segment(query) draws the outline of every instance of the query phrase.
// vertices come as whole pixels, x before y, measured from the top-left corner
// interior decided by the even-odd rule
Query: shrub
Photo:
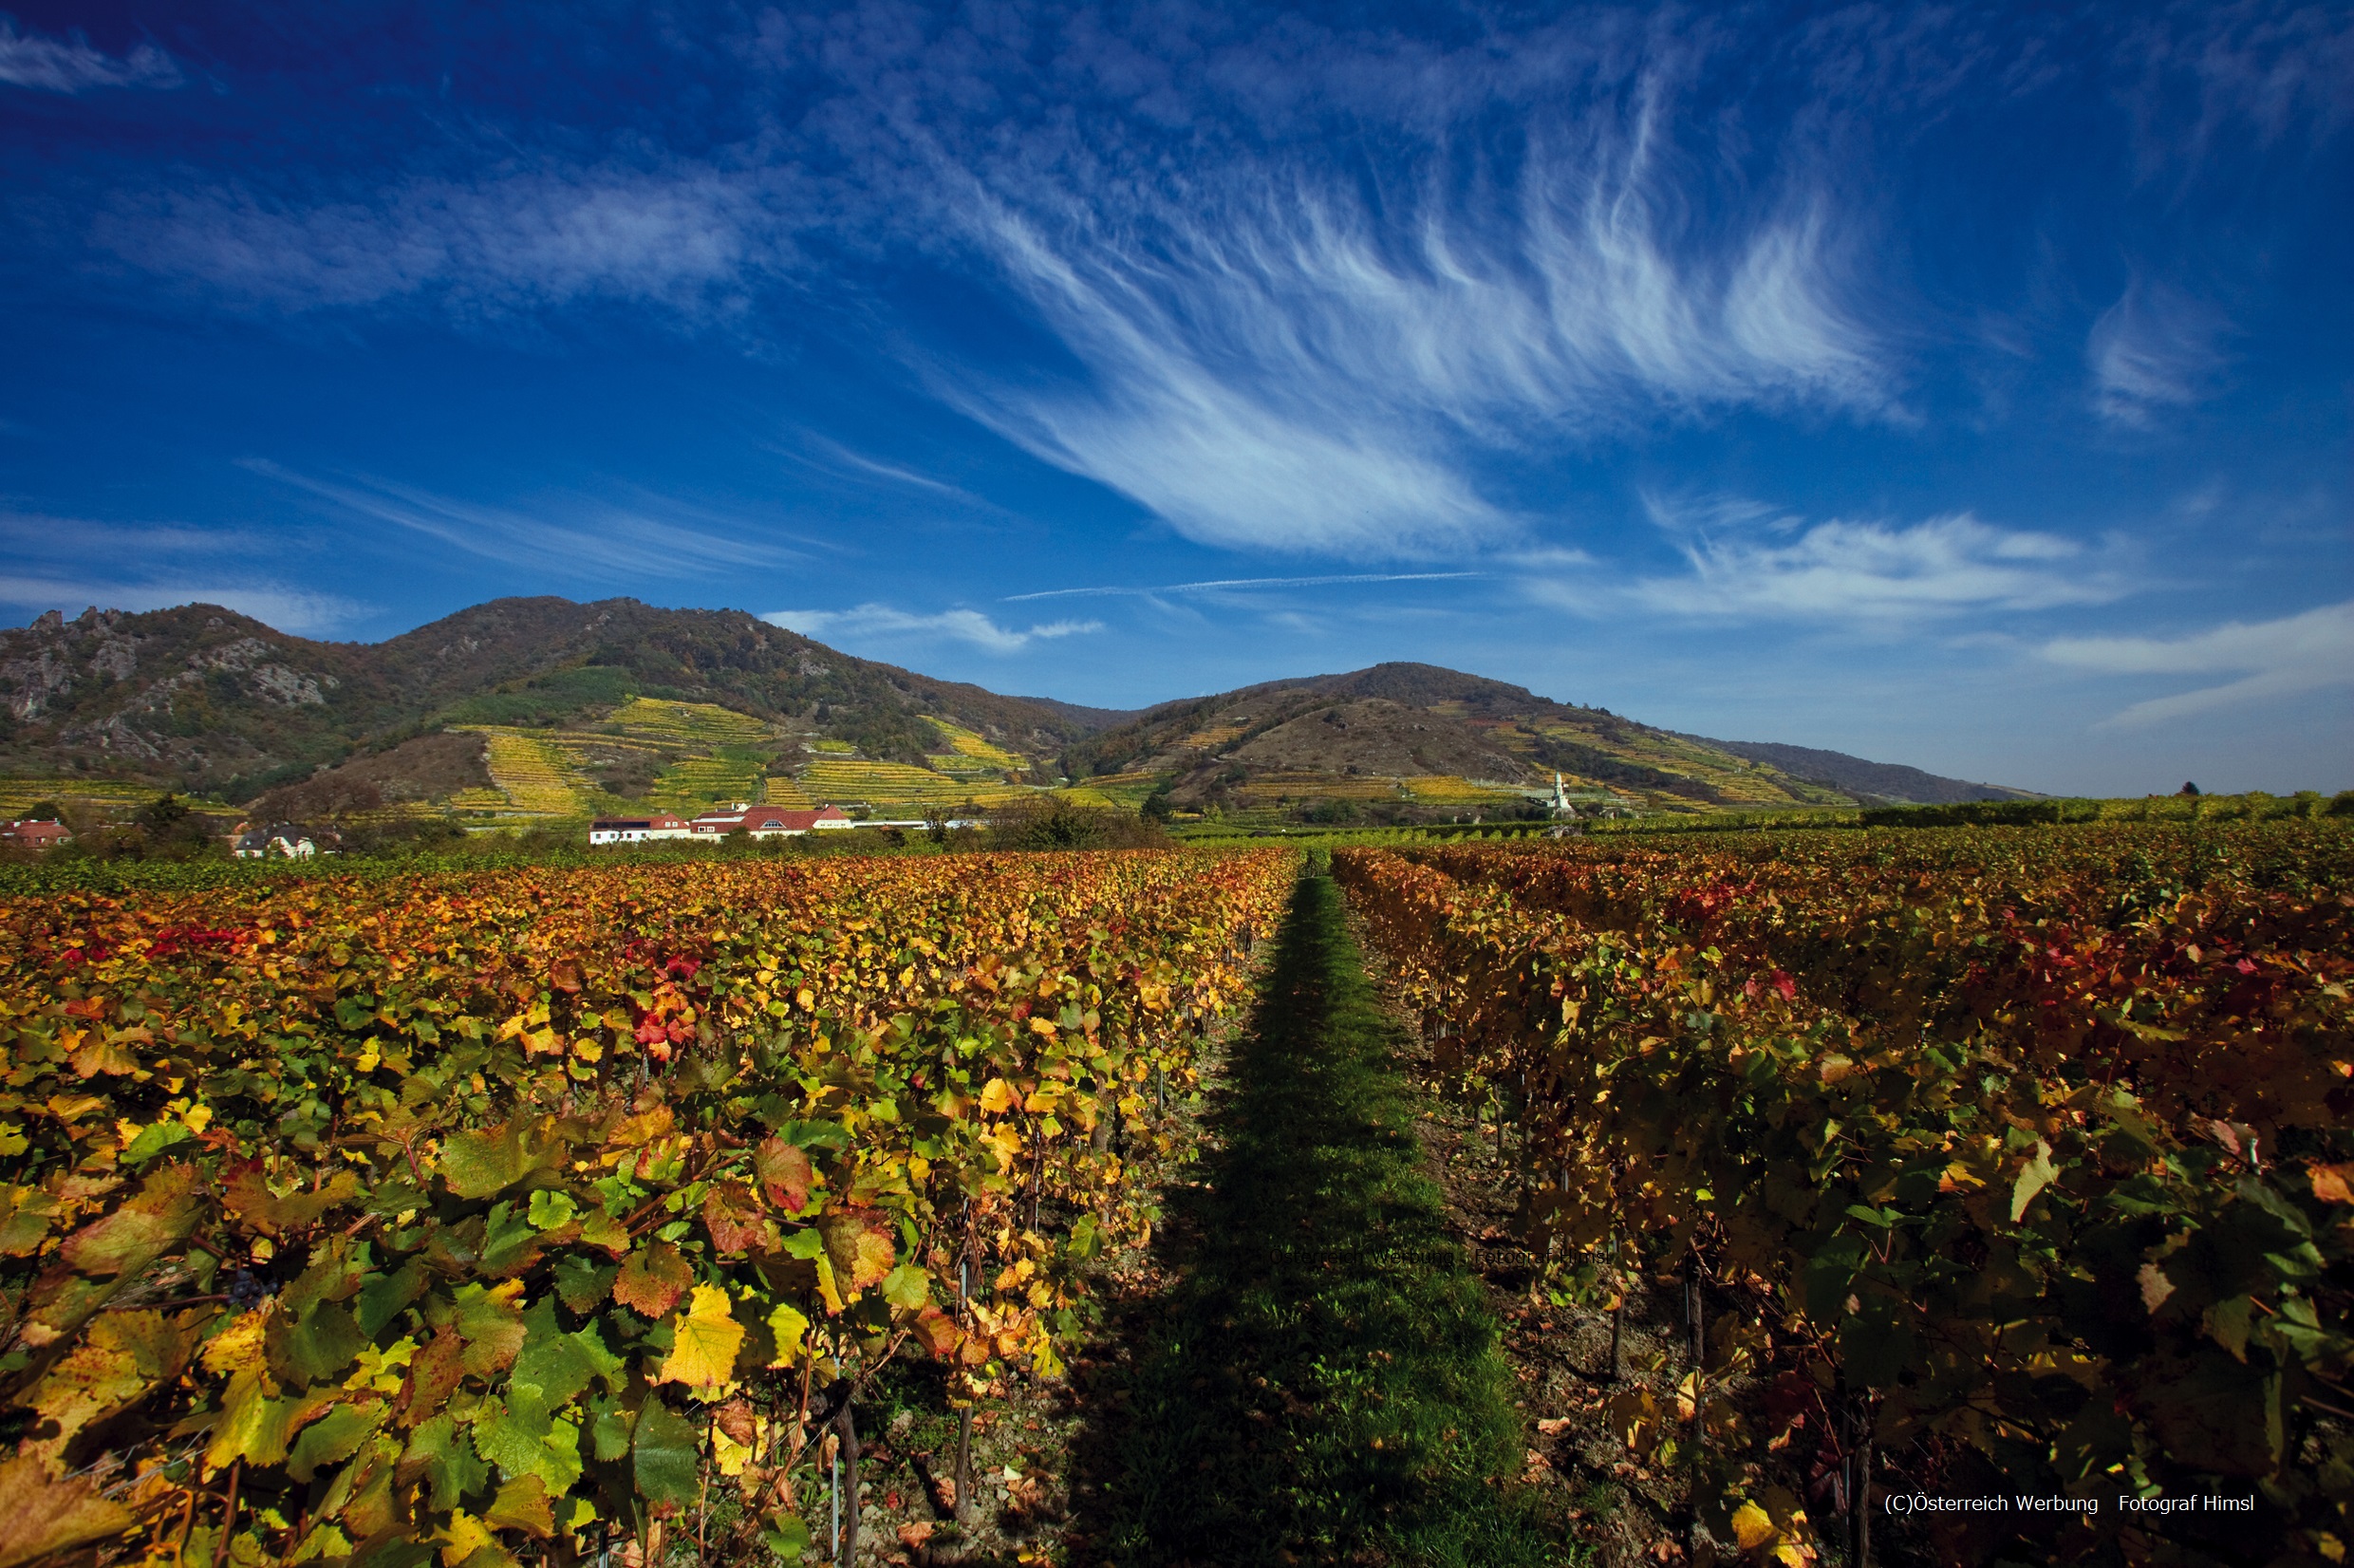
[[[1039,796],[1009,803],[998,809],[991,816],[990,837],[992,848],[1021,849],[1078,849],[1141,848],[1165,845],[1169,841],[1158,823],[1122,812],[1076,806],[1051,797]]]

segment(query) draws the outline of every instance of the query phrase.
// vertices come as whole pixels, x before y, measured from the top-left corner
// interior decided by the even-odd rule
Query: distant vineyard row
[[[1937,1560],[1989,1561],[2025,1528],[2040,1558],[2146,1560],[2230,1544],[2233,1560],[2340,1559],[2354,1537],[2354,824],[2326,819],[2204,829],[2139,825],[1742,836],[1543,846],[1335,850],[1336,868],[1448,1070],[1519,1128],[1528,1231],[1605,1297],[1639,1270],[1683,1277],[1706,1326],[1697,1354],[1616,1395],[1610,1414],[1640,1458],[1693,1466],[1702,1521],[1720,1541],[1793,1562],[1867,1521],[1876,1449],[1905,1484],[1960,1497],[2019,1492],[2100,1499],[2101,1510],[2029,1521],[1948,1513],[1918,1524]],[[2116,1496],[2255,1496],[2258,1514],[2120,1514]]]
[[[0,1465],[0,1561],[100,1542],[195,1568],[269,1560],[496,1566],[540,1541],[561,1558],[619,1536],[650,1539],[718,1470],[782,1550],[806,1538],[796,1499],[823,1414],[894,1354],[943,1358],[959,1397],[983,1398],[1014,1366],[1050,1374],[1088,1311],[1079,1268],[1098,1249],[1143,1240],[1155,1216],[1124,1174],[1123,1148],[1152,1137],[1155,1079],[1187,1087],[1200,1033],[1242,998],[1243,953],[1279,914],[1297,859],[1265,850],[512,869],[494,876],[303,880],[192,891],[65,892],[9,902],[0,926],[0,1398],[16,1455]]]

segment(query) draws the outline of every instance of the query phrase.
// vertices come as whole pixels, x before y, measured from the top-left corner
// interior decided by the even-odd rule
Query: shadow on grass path
[[[1106,1559],[1125,1564],[1530,1564],[1564,1560],[1557,1540],[1495,1481],[1518,1468],[1520,1429],[1493,1320],[1445,1226],[1440,1191],[1421,1173],[1412,1103],[1395,1067],[1398,1042],[1342,924],[1340,896],[1328,877],[1301,881],[1253,1024],[1229,1061],[1230,1100],[1212,1119],[1225,1145],[1204,1163],[1205,1183],[1172,1200],[1168,1261],[1178,1282],[1129,1325],[1131,1368],[1116,1412],[1097,1417],[1083,1467],[1098,1476],[1075,1522]]]

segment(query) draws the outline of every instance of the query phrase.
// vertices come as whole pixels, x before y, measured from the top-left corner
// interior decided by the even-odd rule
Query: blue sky
[[[501,593],[745,607],[854,652],[1005,690],[1118,706],[1397,658],[1447,663],[1694,733],[1816,745],[2051,792],[2354,786],[2354,7],[2336,5],[1733,8],[1038,6],[73,4],[0,10],[0,617],[213,600],[306,635],[371,641]]]

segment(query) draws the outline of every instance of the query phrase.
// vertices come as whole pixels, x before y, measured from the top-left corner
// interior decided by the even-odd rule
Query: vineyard
[[[82,1547],[177,1568],[311,1560],[476,1568],[611,1549],[647,1564],[717,1484],[742,1499],[741,1547],[795,1558],[809,1540],[818,1453],[847,1454],[855,1496],[855,1401],[887,1363],[929,1358],[964,1409],[996,1398],[1017,1373],[1053,1377],[1090,1316],[1083,1264],[1149,1235],[1157,1212],[1123,1170],[1158,1137],[1160,1098],[1192,1085],[1203,1030],[1242,1004],[1244,955],[1290,897],[1298,857],[1268,849],[506,869],[495,876],[330,877],[15,897],[0,919],[0,1420],[15,1456],[0,1464],[0,1563]]]
[[[1521,1226],[1561,1281],[1606,1310],[1660,1288],[1683,1299],[1684,1349],[1617,1374],[1603,1412],[1636,1462],[1688,1475],[1696,1531],[1729,1549],[1791,1562],[1863,1555],[1892,1524],[1922,1560],[2342,1561],[2354,1535],[2354,831],[2324,821],[1724,835],[1702,840],[1335,850],[1335,870],[1447,1073],[1493,1107],[1499,1142],[1515,1138]],[[1915,1494],[2058,1499],[2030,1516],[1950,1511],[1893,1521],[1886,1499]],[[2158,1511],[2140,1503],[2187,1496],[2250,1511]]]

